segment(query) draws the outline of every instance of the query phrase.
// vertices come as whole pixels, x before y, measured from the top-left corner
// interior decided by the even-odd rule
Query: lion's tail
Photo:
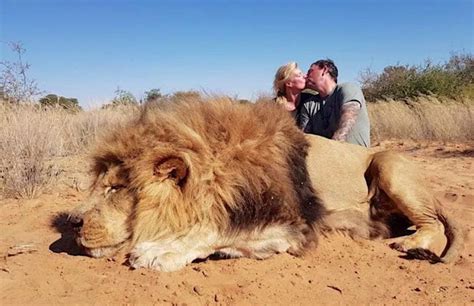
[[[448,218],[443,210],[440,205],[437,205],[437,214],[439,219],[443,224],[445,228],[445,234],[447,238],[447,244],[441,256],[443,262],[448,263],[453,262],[458,259],[464,247],[464,233],[458,223],[453,220],[453,218]]]
[[[389,236],[390,231],[386,224],[374,221],[364,212],[354,209],[345,209],[341,210],[329,210],[324,218],[321,228],[323,233],[326,232],[340,232],[348,235],[353,238],[358,237],[368,239],[385,238]]]

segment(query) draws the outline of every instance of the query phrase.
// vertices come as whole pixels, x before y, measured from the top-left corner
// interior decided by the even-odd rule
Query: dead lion
[[[313,136],[306,136],[297,129],[288,114],[270,104],[246,105],[217,100],[209,102],[185,102],[166,105],[144,111],[140,117],[113,131],[99,143],[93,157],[93,174],[95,178],[90,199],[71,219],[77,230],[77,242],[92,257],[109,256],[121,250],[129,253],[128,263],[134,268],[145,267],[165,271],[177,270],[198,258],[205,258],[217,251],[233,257],[248,257],[262,259],[276,253],[287,252],[298,255],[316,240],[317,229],[342,230],[368,238],[390,236],[389,215],[401,214],[418,227],[415,234],[394,245],[398,250],[435,261],[441,260],[438,255],[445,255],[445,259],[455,258],[455,252],[461,245],[456,230],[437,209],[435,198],[418,182],[418,172],[403,158],[391,152],[370,154],[367,150]],[[443,240],[447,232],[448,244]]]
[[[324,208],[312,189],[305,162],[308,143],[289,116],[273,105],[262,104],[255,106],[231,103],[225,100],[209,102],[187,102],[164,105],[156,109],[148,109],[139,118],[112,132],[99,144],[93,156],[93,174],[95,178],[90,199],[79,217],[72,218],[78,230],[77,242],[93,257],[108,256],[123,248],[129,253],[129,263],[133,268],[146,267],[166,271],[176,270],[198,258],[205,258],[217,251],[235,257],[243,256],[262,259],[275,253],[286,252],[298,255],[316,240],[316,229],[324,213]]]

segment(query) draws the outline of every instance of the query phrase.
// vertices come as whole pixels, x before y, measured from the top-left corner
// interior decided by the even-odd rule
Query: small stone
[[[200,296],[201,296],[203,295],[202,288],[198,286],[194,286],[193,289],[194,292]]]

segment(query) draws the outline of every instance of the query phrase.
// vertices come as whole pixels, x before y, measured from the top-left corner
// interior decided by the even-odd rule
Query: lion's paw
[[[413,241],[409,240],[402,240],[400,241],[394,242],[389,245],[391,248],[404,253],[408,252],[408,250],[416,248],[418,248],[415,242],[414,244]]]
[[[185,266],[187,262],[185,258],[181,255],[177,253],[171,252],[167,250],[155,243],[149,242],[144,242],[136,246],[131,252],[128,260],[130,267],[135,269],[142,268],[147,268],[154,269],[160,271],[169,272],[177,270]]]
[[[411,257],[421,259],[426,259],[432,262],[438,262],[442,260],[439,257],[442,253],[447,242],[444,234],[434,231],[426,231],[420,230],[414,234],[410,236],[401,238],[394,242],[390,244],[391,248],[404,253]]]

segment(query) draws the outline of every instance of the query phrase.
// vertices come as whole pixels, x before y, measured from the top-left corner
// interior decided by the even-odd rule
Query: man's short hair
[[[313,63],[312,65],[315,65],[319,67],[320,68],[327,68],[330,75],[334,80],[337,84],[338,73],[338,69],[335,64],[331,59],[322,59],[324,60],[319,60]]]

